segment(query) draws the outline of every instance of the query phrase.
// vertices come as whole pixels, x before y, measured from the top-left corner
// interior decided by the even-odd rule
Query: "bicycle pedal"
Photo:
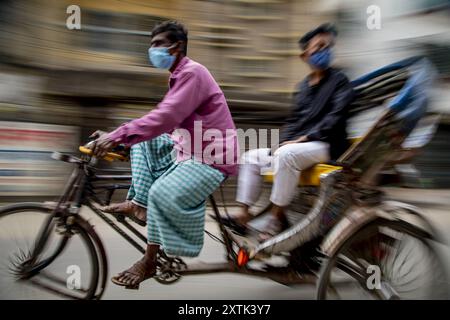
[[[68,230],[64,227],[66,226],[57,226],[55,230],[56,233],[60,235],[65,235],[67,231]]]
[[[125,216],[123,214],[119,213],[108,213],[114,216],[118,222],[124,222],[125,220]]]
[[[71,228],[67,228],[67,226],[63,225],[55,228],[55,232],[59,235],[66,236],[70,236],[80,233],[75,229]]]

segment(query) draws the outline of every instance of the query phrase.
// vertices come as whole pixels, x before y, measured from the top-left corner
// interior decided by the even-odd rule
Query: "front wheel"
[[[7,206],[0,208],[0,286],[1,290],[0,299],[55,299],[60,298],[85,299],[92,299],[100,296],[98,289],[102,277],[104,260],[99,253],[95,242],[98,238],[92,229],[87,228],[80,217],[74,216],[73,223],[69,226],[59,223],[59,218],[53,218],[46,243],[38,258],[31,262],[30,257],[40,233],[50,216],[51,208],[39,203],[24,203]]]
[[[410,224],[402,221],[393,221],[382,219],[377,219],[360,229],[341,244],[334,255],[326,259],[322,265],[318,282],[317,299],[374,299],[378,300],[409,299],[448,299],[448,287],[446,272],[440,258],[432,246],[431,242],[421,230]]]

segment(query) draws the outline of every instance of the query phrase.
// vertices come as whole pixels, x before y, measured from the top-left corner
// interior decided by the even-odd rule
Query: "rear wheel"
[[[42,204],[36,203],[24,203],[0,208],[0,284],[1,290],[0,299],[54,299],[61,298],[84,299],[92,299],[98,297],[101,293],[96,292],[101,280],[101,274],[105,270],[100,270],[102,263],[96,247],[93,231],[80,224],[81,218],[74,216],[74,222],[69,226],[57,223],[58,218],[54,218],[52,222],[48,240],[37,260],[30,263],[29,259],[33,250],[41,229],[48,219],[51,209]],[[30,272],[38,266],[38,270]]]
[[[325,260],[321,268],[317,293],[317,299],[448,299],[448,287],[446,271],[438,255],[432,246],[431,242],[421,230],[405,222],[379,219],[363,227],[343,243],[333,256]]]

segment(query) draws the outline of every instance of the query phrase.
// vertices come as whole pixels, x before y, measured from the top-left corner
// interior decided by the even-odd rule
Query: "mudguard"
[[[402,221],[410,224],[417,228],[421,229],[428,238],[442,242],[442,240],[436,238],[437,233],[433,226],[428,222],[417,207],[405,203],[394,201],[383,201],[380,205],[369,207],[356,207],[349,209],[342,219],[331,229],[322,242],[320,247],[323,254],[330,257],[334,255],[341,245],[344,242],[352,235],[371,222],[377,219],[382,219],[394,221]]]

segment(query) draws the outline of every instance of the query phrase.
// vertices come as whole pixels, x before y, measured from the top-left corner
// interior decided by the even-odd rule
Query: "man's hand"
[[[114,141],[109,138],[108,139],[107,133],[103,131],[97,130],[97,131],[93,133],[90,137],[91,138],[97,138],[93,142],[89,144],[89,146],[95,156],[99,158],[102,158],[118,144],[114,142]]]
[[[295,140],[297,144],[298,143],[307,142],[308,140],[308,139],[307,135],[304,135]]]
[[[97,130],[88,137],[91,139],[97,139],[102,136],[109,133],[106,132],[101,130]]]

